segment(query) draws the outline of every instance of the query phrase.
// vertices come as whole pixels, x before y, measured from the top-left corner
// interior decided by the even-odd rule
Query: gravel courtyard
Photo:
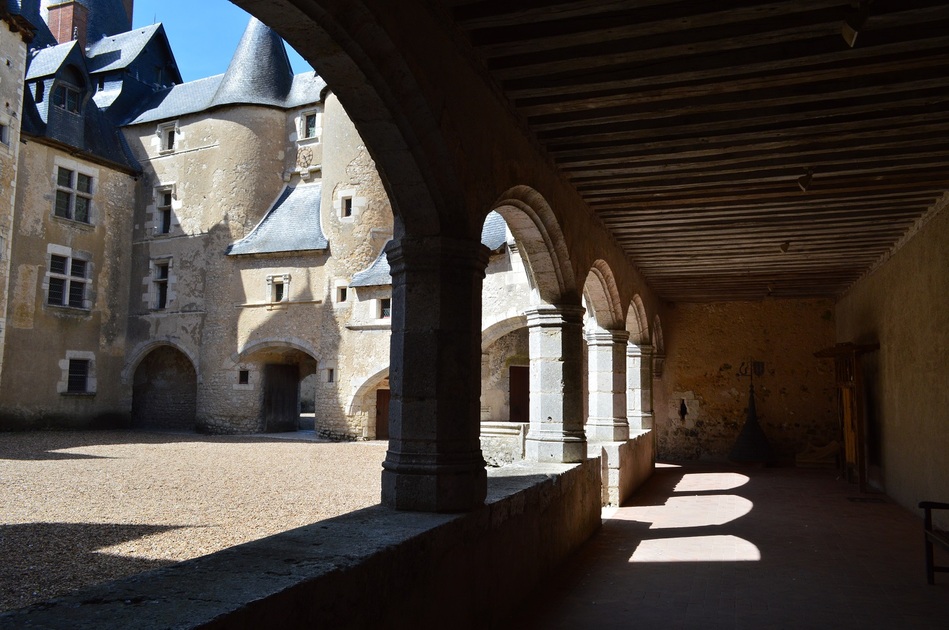
[[[381,465],[388,444],[384,442],[337,443],[256,436],[230,437],[159,433],[102,431],[70,432],[0,433],[0,610],[14,609],[88,585],[138,573],[379,503]]]

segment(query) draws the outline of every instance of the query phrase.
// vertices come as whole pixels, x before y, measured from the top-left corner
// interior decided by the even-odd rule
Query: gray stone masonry
[[[488,258],[487,249],[477,240],[465,241],[440,237],[421,238],[405,237],[386,246],[392,277],[393,310],[390,357],[391,372],[390,443],[382,473],[382,503],[396,509],[439,512],[467,511],[483,503],[486,490],[486,474],[479,441],[480,419],[480,367],[481,286]]]
[[[531,461],[568,463],[580,461],[586,457],[586,442],[582,419],[583,400],[582,343],[582,320],[585,309],[578,305],[544,306],[526,311],[529,334],[530,358],[530,427],[525,446],[526,458]]]

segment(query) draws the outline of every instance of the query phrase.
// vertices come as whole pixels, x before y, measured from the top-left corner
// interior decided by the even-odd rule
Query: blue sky
[[[135,0],[133,18],[134,28],[159,22],[163,23],[184,80],[189,81],[224,73],[250,18],[248,14],[227,0]],[[309,70],[311,66],[288,47],[294,72],[299,73]]]

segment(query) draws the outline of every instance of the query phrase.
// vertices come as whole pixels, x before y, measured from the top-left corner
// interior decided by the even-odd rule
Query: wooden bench
[[[924,522],[925,548],[925,553],[927,580],[930,585],[934,584],[934,572],[949,572],[949,566],[936,566],[934,563],[934,544],[939,544],[949,550],[949,533],[943,532],[933,528],[932,514],[932,510],[949,510],[949,503],[936,502],[932,501],[924,501],[919,503],[919,507],[925,511]]]

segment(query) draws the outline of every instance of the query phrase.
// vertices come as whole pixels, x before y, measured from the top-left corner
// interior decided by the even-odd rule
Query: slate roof
[[[227,255],[239,255],[324,250],[328,248],[329,244],[321,229],[320,222],[321,183],[286,187],[280,197],[258,225],[245,237],[230,245]]]
[[[36,49],[32,50],[30,57],[27,61],[28,65],[25,78],[28,81],[50,76],[54,75],[61,67],[74,48],[78,46],[78,42],[71,41],[66,43],[57,45],[52,47]]]
[[[212,107],[228,104],[247,103],[283,106],[291,89],[294,77],[285,46],[281,38],[271,29],[252,16],[235,53],[212,101]]]
[[[493,251],[497,250],[507,242],[507,225],[503,218],[499,213],[492,211],[486,216],[481,235],[481,241],[489,250]]]
[[[236,104],[265,105],[289,109],[319,102],[327,83],[313,71],[293,76],[283,41],[267,26],[252,18],[225,74],[182,84],[157,92],[147,100],[140,112],[124,124],[138,124],[169,119],[205,111],[218,106]]]
[[[384,248],[368,268],[353,275],[349,285],[351,287],[365,287],[391,285],[392,281],[390,268]]]
[[[142,52],[147,45],[163,27],[160,23],[127,32],[105,37],[87,47],[86,53],[88,59],[87,63],[90,73],[97,73],[123,69],[133,62]]]
[[[349,287],[362,287],[392,285],[391,270],[384,249],[368,268],[353,275]],[[481,243],[493,252],[498,249],[507,242],[506,223],[501,215],[493,211],[487,215],[482,231]]]

